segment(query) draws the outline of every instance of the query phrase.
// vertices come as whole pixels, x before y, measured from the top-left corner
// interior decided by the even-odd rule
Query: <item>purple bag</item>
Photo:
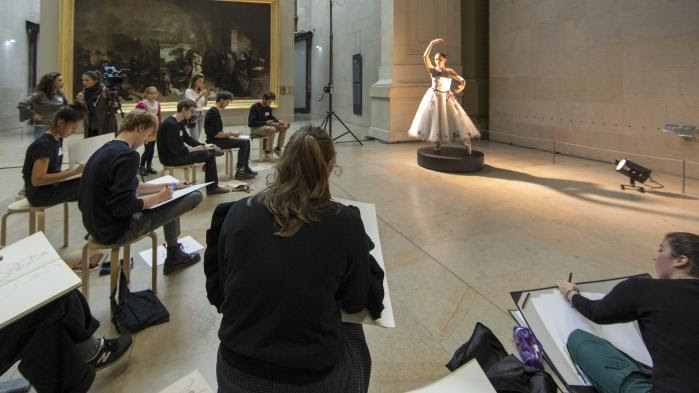
[[[513,328],[514,342],[517,349],[524,364],[543,370],[544,369],[542,361],[543,353],[541,344],[531,331],[531,330],[525,327],[520,327],[518,326]]]

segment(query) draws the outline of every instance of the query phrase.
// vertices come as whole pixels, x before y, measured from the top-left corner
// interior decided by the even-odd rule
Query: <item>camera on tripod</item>
[[[109,91],[111,93],[117,93],[121,90],[121,86],[124,80],[124,73],[129,69],[118,69],[114,66],[104,66],[104,71],[102,81]]]

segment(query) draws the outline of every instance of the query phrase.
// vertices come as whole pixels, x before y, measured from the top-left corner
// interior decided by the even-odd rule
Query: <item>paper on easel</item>
[[[460,393],[464,392],[473,393],[495,393],[496,391],[484,372],[476,360],[473,359],[445,377],[426,387],[409,392],[412,393]]]
[[[545,327],[554,341],[559,350],[566,355],[565,357],[570,367],[576,368],[567,351],[566,344],[569,336],[574,330],[579,329],[595,335],[608,341],[616,347],[636,360],[652,367],[652,360],[648,351],[643,342],[638,326],[636,322],[603,325],[599,325],[590,321],[569,305],[560,293],[555,289],[550,292],[536,296],[531,299],[532,304],[543,322]],[[598,300],[604,297],[604,294],[583,292],[580,294],[592,300]],[[580,383],[589,384],[584,379],[580,378]]]
[[[182,197],[194,191],[198,190],[207,186],[214,182],[208,182],[201,184],[195,184],[190,186],[183,189],[179,189],[174,191],[171,199],[167,200],[147,209],[154,209],[164,205]],[[179,182],[180,181],[172,176],[167,175],[151,180],[146,183],[151,184],[167,184],[175,182]]]
[[[0,328],[5,326],[80,286],[81,280],[61,259],[42,232],[38,232],[0,250],[0,304]]]
[[[395,323],[387,280],[388,275],[386,271],[379,234],[375,205],[373,204],[342,199],[337,198],[333,198],[334,201],[347,205],[352,205],[359,208],[364,227],[367,234],[375,245],[375,248],[369,252],[375,259],[384,272],[384,278],[383,282],[384,292],[384,299],[383,301],[384,309],[380,318],[376,320],[372,319],[368,311],[364,310],[358,313],[352,314],[348,314],[342,311],[342,318],[344,322],[358,323],[370,325],[375,325],[388,328],[395,328]]]
[[[198,370],[195,370],[158,393],[215,393],[206,382]]]
[[[192,253],[197,252],[203,249],[204,247],[190,236],[178,239],[178,243],[182,244],[185,253]],[[150,267],[152,267],[152,248],[139,252],[139,257]],[[157,265],[163,265],[165,261],[167,254],[167,249],[161,245],[157,247]]]

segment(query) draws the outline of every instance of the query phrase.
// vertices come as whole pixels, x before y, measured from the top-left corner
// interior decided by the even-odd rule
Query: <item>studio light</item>
[[[696,125],[684,125],[680,131],[678,136],[689,139],[690,138],[694,138],[696,129]]]
[[[670,133],[676,133],[678,128],[678,125],[676,124],[666,124],[662,130],[663,132]]]
[[[627,159],[624,159],[616,161],[616,171],[626,176],[630,179],[630,185],[622,184],[621,187],[622,190],[631,189],[637,190],[641,192],[645,192],[644,187],[636,186],[635,182],[644,183],[650,178],[652,172],[651,169],[644,167]]]

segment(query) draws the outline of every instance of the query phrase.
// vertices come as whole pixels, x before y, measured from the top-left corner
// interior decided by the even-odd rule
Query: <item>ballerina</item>
[[[472,144],[471,140],[480,137],[480,133],[467,114],[456,99],[456,95],[460,94],[466,86],[466,80],[452,69],[446,67],[446,54],[439,52],[435,54],[434,59],[436,66],[431,63],[430,56],[434,45],[445,42],[440,38],[431,41],[424,53],[423,57],[424,63],[432,79],[432,86],[425,94],[419,106],[409,131],[409,135],[427,141],[435,143],[434,152],[439,151],[442,144],[449,143],[462,143],[471,156]],[[455,91],[450,91],[452,80],[459,80],[459,85]]]

